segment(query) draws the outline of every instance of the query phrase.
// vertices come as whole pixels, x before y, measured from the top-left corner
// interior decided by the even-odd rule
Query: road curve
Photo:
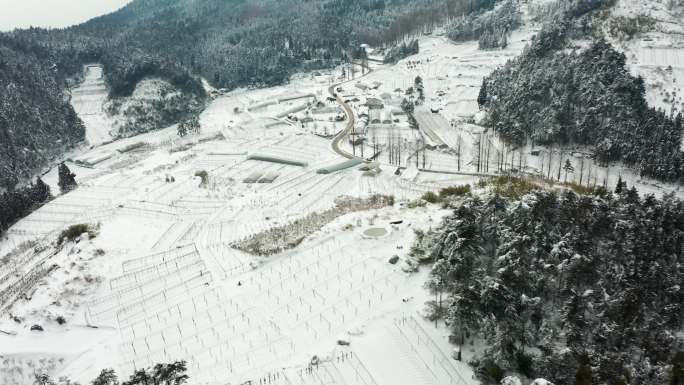
[[[347,137],[354,127],[356,120],[354,113],[351,107],[340,97],[336,91],[336,88],[346,83],[348,83],[368,75],[371,71],[370,67],[366,66],[367,72],[359,78],[357,78],[332,85],[328,89],[329,94],[334,97],[344,110],[348,118],[348,122],[345,128],[333,138],[332,145],[333,150],[340,155],[348,159],[360,158],[341,149],[339,145],[342,140]]]

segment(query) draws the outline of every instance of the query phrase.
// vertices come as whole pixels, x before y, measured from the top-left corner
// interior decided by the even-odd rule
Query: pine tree
[[[477,99],[478,105],[480,110],[482,110],[486,104],[487,102],[487,86],[486,79],[483,79],[482,85]]]
[[[405,98],[404,98],[401,103],[401,107],[404,112],[410,115],[411,114],[413,114],[415,108],[414,104]]]
[[[34,385],[56,385],[56,383],[46,374],[37,374],[36,372],[35,376]]]
[[[35,204],[39,204],[43,203],[48,200],[51,196],[50,187],[43,182],[41,178],[37,178],[36,182],[31,188],[31,199]]]
[[[187,370],[187,365],[186,361],[179,361],[168,364],[157,363],[152,369],[142,369],[135,371],[128,381],[124,381],[122,385],[182,385],[187,383],[189,376],[186,374]]]
[[[577,370],[575,377],[576,385],[592,385],[592,369],[590,365],[589,357],[585,354],[580,355],[579,361],[580,365]]]
[[[96,379],[91,382],[91,385],[117,385],[119,384],[117,376],[114,371],[115,370],[109,369],[103,369]]]
[[[188,119],[185,119],[178,123],[177,132],[178,136],[182,138],[191,133],[195,134],[199,134],[201,131],[201,125],[198,116],[195,115]]]
[[[571,163],[569,159],[566,159],[563,169],[565,172],[565,183],[567,183],[567,179],[568,173],[572,173],[574,172],[574,168]]]
[[[72,173],[68,167],[63,163],[58,167],[58,183],[60,190],[63,194],[67,193],[72,190],[78,185],[75,179],[76,175]]]
[[[425,286],[430,292],[436,296],[437,314],[434,315],[434,319],[441,318],[443,310],[442,309],[442,295],[447,289],[448,277],[450,270],[448,262],[444,259],[440,259],[434,264],[430,274],[430,277],[426,283]]]
[[[186,136],[188,133],[187,121],[182,121],[178,123],[177,128],[177,132],[178,136],[182,138]]]
[[[151,374],[147,372],[147,370],[143,368],[135,371],[133,375],[131,375],[128,381],[124,381],[122,385],[146,385],[155,384]]]
[[[684,385],[684,351],[680,351],[676,353],[672,359],[672,370],[671,385]]]
[[[414,81],[414,87],[417,91],[419,95],[418,98],[419,102],[421,103],[425,100],[424,91],[423,81],[422,77],[418,76],[417,75]]]
[[[193,116],[192,118],[188,120],[188,131],[189,131],[197,135],[201,132],[201,124],[200,124],[198,116]]]
[[[639,201],[639,196],[638,191],[635,186],[633,186],[629,189],[627,191],[626,187],[626,182],[623,187],[623,191],[625,191],[625,189],[627,193],[625,198],[627,202],[634,203],[638,203]]]
[[[622,179],[620,174],[615,190],[615,194],[616,194],[620,195],[626,188],[626,184]]]

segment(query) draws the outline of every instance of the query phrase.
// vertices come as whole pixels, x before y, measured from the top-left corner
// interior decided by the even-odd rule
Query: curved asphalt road
[[[341,149],[339,145],[342,140],[347,137],[354,127],[356,120],[353,110],[336,92],[336,88],[343,84],[351,82],[360,78],[356,78],[354,79],[339,83],[330,86],[328,90],[330,95],[335,98],[345,111],[348,118],[347,126],[337,135],[333,138],[332,147],[335,152],[348,159],[353,159],[357,158],[362,159]],[[368,65],[366,68],[368,72],[360,77],[366,76],[372,71]]]

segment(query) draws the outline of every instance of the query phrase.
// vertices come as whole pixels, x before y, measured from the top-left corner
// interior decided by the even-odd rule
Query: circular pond
[[[387,229],[382,227],[373,227],[375,228],[370,228],[366,229],[363,233],[364,236],[372,238],[378,238],[386,236],[388,233]]]

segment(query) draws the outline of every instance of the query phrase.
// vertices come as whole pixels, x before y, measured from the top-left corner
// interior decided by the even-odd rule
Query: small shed
[[[382,109],[384,108],[384,104],[382,100],[375,98],[368,98],[365,105],[371,110],[376,109]]]

